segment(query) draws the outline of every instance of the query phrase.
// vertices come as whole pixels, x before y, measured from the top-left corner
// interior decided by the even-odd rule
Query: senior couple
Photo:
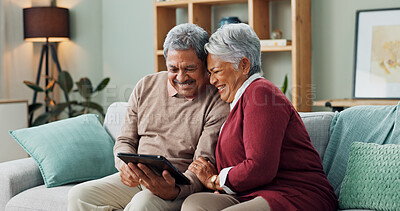
[[[164,54],[168,71],[148,75],[138,82],[130,97],[124,123],[114,148],[114,155],[119,152],[163,155],[190,179],[191,185],[176,185],[173,177],[165,170],[160,177],[143,164],[126,164],[116,157],[115,162],[118,173],[101,179],[82,183],[73,187],[69,193],[69,210],[112,210],[116,209],[133,210],[269,210],[277,211],[288,210],[325,211],[336,210],[338,200],[324,173],[319,156],[311,144],[310,139],[299,115],[289,101],[277,87],[267,80],[261,77],[261,56],[259,39],[251,27],[245,24],[235,24],[225,25],[209,37],[206,31],[194,24],[182,24],[175,27],[168,33],[164,43]]]

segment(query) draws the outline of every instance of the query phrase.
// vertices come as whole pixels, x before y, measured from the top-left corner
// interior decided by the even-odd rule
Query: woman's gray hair
[[[207,32],[202,28],[194,24],[187,23],[181,24],[176,26],[169,31],[163,45],[165,59],[167,59],[168,50],[183,50],[194,49],[198,58],[206,64],[207,54],[204,50],[204,46],[209,40],[209,36]]]
[[[240,23],[238,24],[230,24],[224,25],[211,35],[209,42],[205,44],[205,48],[206,52],[210,53],[227,62],[233,63],[237,69],[240,62],[242,58],[246,57],[250,60],[251,64],[250,70],[248,76],[250,76],[256,73],[261,72],[261,60],[260,41],[258,37],[252,28],[246,24]]]

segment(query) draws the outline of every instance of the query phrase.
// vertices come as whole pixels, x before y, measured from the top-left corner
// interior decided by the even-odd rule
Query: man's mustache
[[[187,80],[183,82],[180,82],[176,80],[173,80],[174,83],[181,84],[188,84],[194,82],[196,81],[194,80]]]

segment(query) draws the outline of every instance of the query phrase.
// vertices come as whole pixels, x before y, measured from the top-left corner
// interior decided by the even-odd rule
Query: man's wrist
[[[178,197],[181,190],[180,190],[179,186],[175,185],[174,192],[173,190],[174,195],[173,199],[170,200],[174,200]]]

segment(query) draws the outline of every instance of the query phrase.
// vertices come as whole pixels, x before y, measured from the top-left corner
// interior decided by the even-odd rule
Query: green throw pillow
[[[54,187],[69,183],[90,180],[100,178],[116,172],[114,165],[113,148],[114,142],[110,136],[103,127],[95,114],[87,114],[76,117],[62,120],[35,127],[22,129],[9,132],[12,137],[30,154],[39,166],[42,176],[47,187]]]
[[[400,145],[386,144],[388,145],[380,145],[372,143],[366,143],[354,142],[351,146],[347,170],[343,181],[339,198],[339,205],[340,209],[354,209],[352,208],[364,209],[387,210],[385,211],[400,210]]]

